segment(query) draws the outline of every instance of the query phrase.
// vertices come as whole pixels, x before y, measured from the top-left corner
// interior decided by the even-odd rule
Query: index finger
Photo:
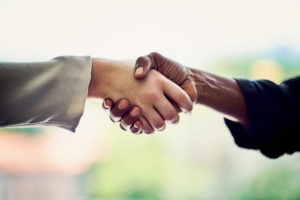
[[[165,94],[166,95],[175,102],[184,113],[188,113],[192,111],[193,107],[193,106],[192,102],[190,98],[182,88],[181,88],[173,82],[168,79],[165,79],[163,86],[163,90]]]

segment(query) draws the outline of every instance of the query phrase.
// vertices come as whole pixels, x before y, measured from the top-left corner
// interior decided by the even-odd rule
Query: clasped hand
[[[193,102],[197,101],[197,93],[191,70],[174,61],[164,57],[157,53],[152,53],[146,56],[139,57],[136,61],[115,61],[100,59],[93,59],[92,68],[92,73],[88,96],[91,97],[99,97],[105,99],[103,105],[104,109],[110,109],[110,117],[112,121],[116,122],[120,121],[120,125],[123,130],[131,129],[132,132],[138,134],[143,132],[147,134],[153,133],[155,130],[162,131],[165,127],[165,121],[176,124],[179,120],[178,112],[182,111],[188,113],[192,110]]]

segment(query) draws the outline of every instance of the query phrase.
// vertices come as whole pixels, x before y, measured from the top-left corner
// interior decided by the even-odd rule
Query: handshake
[[[300,77],[289,79],[278,85],[268,80],[260,80],[234,79],[209,73],[201,70],[190,68],[157,53],[150,53],[149,55],[140,57],[134,62],[109,60],[99,58],[64,56],[55,58],[48,62],[24,63],[0,63],[0,126],[19,126],[36,124],[45,125],[54,125],[74,131],[83,112],[86,96],[104,99],[103,107],[110,110],[110,117],[112,121],[119,122],[122,129],[138,134],[142,133],[151,134],[156,130],[161,132],[166,127],[165,122],[175,123],[179,121],[179,112],[189,113],[193,108],[193,104],[200,104],[206,106],[226,115],[225,122],[233,136],[236,143],[241,147],[261,150],[264,155],[274,158],[286,153],[291,153],[299,150],[299,131],[299,99]]]
[[[141,133],[152,134],[155,130],[160,131],[164,130],[166,126],[165,122],[176,123],[179,121],[179,112],[190,113],[193,108],[193,103],[197,103],[205,105],[230,116],[237,121],[246,125],[248,122],[244,100],[238,85],[235,80],[222,77],[195,69],[187,67],[177,62],[163,56],[158,53],[150,53],[149,55],[140,57],[135,62],[105,60],[103,59],[93,59],[92,64],[92,73],[88,93],[88,97],[96,97],[104,99],[103,106],[106,109],[110,109],[110,117],[113,122],[120,122],[120,127],[124,130],[131,130],[132,133],[139,134]]]

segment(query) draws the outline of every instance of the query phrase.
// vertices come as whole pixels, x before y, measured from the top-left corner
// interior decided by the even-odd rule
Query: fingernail
[[[182,112],[188,115],[191,115],[192,111],[191,111],[181,108]]]
[[[136,132],[131,132],[136,135],[140,135],[141,133],[141,131],[140,130],[136,130]]]
[[[126,108],[127,106],[127,101],[123,100],[122,99],[118,106],[118,109],[122,110]]]
[[[139,109],[136,107],[134,107],[130,113],[130,116],[135,117],[140,113]]]
[[[138,67],[136,70],[135,74],[138,75],[142,75],[143,71],[143,67]]]
[[[105,109],[106,107],[107,109],[111,107],[110,103],[108,103],[110,102],[105,100],[103,106],[104,104]]]
[[[134,124],[134,128],[139,129],[140,128],[135,122]]]
[[[175,124],[179,122],[179,115],[177,115],[174,119],[170,120],[166,120],[166,122],[170,123]]]
[[[114,116],[111,112],[110,114],[110,117],[111,121],[116,122],[120,121],[122,119],[119,117]]]
[[[121,123],[120,123],[124,129],[128,130],[130,127],[130,126],[126,124],[124,120],[121,120]]]
[[[166,128],[166,124],[164,124],[164,126],[156,130],[158,131],[162,131]]]
[[[189,116],[193,115],[192,114],[192,111],[190,111],[185,113]]]

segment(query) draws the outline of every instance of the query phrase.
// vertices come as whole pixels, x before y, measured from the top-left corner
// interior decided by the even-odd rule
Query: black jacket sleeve
[[[252,81],[244,79],[236,79],[244,96],[246,103],[250,126],[246,127],[241,124],[225,119],[226,124],[230,130],[233,137],[237,145],[244,148],[255,149],[259,150],[268,157],[272,158],[276,158],[286,153],[292,154],[296,151],[300,151],[300,76],[285,81],[278,85],[268,80],[260,80]]]

